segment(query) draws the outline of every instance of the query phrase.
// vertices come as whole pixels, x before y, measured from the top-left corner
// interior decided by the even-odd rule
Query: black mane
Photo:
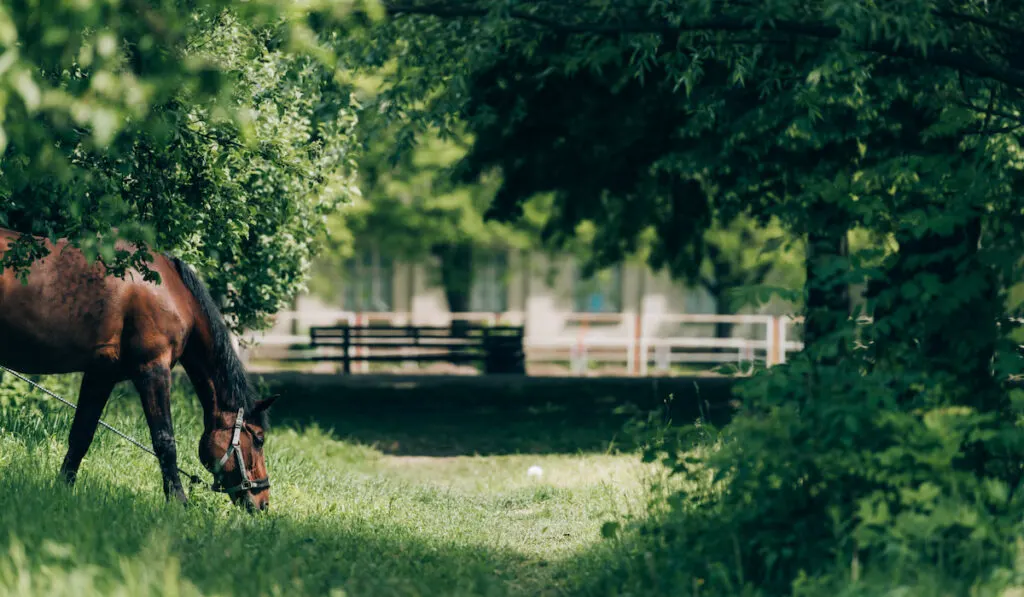
[[[252,421],[251,415],[255,407],[255,393],[245,369],[232,344],[230,332],[216,303],[205,285],[194,270],[180,259],[170,255],[165,255],[174,265],[185,286],[196,299],[209,323],[213,341],[212,352],[214,375],[213,381],[221,407],[234,410],[244,407],[248,421]],[[259,414],[258,420],[253,421],[265,427],[267,423],[265,412]]]

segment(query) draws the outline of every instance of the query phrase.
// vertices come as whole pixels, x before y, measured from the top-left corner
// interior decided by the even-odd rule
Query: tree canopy
[[[202,269],[235,326],[258,325],[302,286],[312,251],[323,230],[323,219],[354,194],[355,112],[348,85],[338,78],[323,44],[301,20],[320,7],[324,22],[340,22],[357,3],[298,7],[286,2],[187,2],[142,3],[118,2],[13,3],[0,8],[0,224],[26,233],[52,237],[67,236],[116,274],[132,266],[146,271],[147,253],[114,250],[118,238],[178,253]],[[40,255],[43,248],[27,237],[4,255],[4,264],[21,267]]]
[[[462,121],[476,139],[461,167],[468,177],[496,167],[503,175],[493,215],[514,218],[520,204],[539,191],[555,195],[555,237],[586,221],[608,242],[601,259],[614,260],[655,230],[651,262],[690,276],[698,274],[711,223],[748,215],[763,223],[774,220],[805,240],[804,353],[741,386],[743,412],[723,434],[724,449],[707,458],[669,457],[696,484],[707,467],[714,469],[722,489],[672,498],[682,513],[678,537],[720,537],[673,553],[673,569],[707,569],[708,562],[736,561],[744,581],[786,592],[794,578],[838,559],[913,550],[940,535],[950,549],[962,549],[963,526],[948,515],[953,504],[981,520],[1020,515],[1018,503],[986,498],[985,486],[1015,496],[1024,455],[1009,383],[1023,370],[1020,355],[1008,338],[1016,326],[1006,292],[1021,276],[1022,166],[1019,130],[1024,102],[1024,63],[1019,42],[1024,32],[1024,6],[963,1],[704,2],[696,0],[491,3],[435,0],[384,2],[392,19],[369,40],[375,49],[360,54],[396,64],[381,109],[395,121],[442,128]],[[859,326],[849,293],[850,283],[866,283],[868,326]],[[886,243],[850,247],[854,228]],[[850,529],[829,532],[836,520]]]
[[[440,1],[424,3],[386,3],[395,20],[375,37],[381,48],[376,55],[397,62],[387,99],[392,114],[413,124],[427,120],[443,127],[462,116],[477,139],[463,166],[469,176],[499,166],[503,176],[495,207],[496,215],[515,215],[518,204],[537,192],[553,189],[562,232],[589,218],[598,221],[608,261],[634,246],[641,232],[654,225],[660,247],[650,253],[652,262],[694,275],[712,212],[778,217],[797,233],[808,233],[808,334],[814,338],[836,330],[836,322],[818,325],[849,304],[841,289],[872,271],[849,271],[844,235],[855,223],[891,235],[924,207],[908,200],[937,185],[959,200],[944,217],[956,219],[975,209],[1005,208],[999,222],[1020,221],[1019,207],[999,199],[1017,176],[1015,138],[1017,89],[1010,43],[1002,43],[1021,15],[1006,6],[986,8],[970,3],[881,3],[865,9],[858,3],[770,3],[760,7],[692,2],[562,4],[538,1],[511,8]],[[1008,256],[1020,248],[1015,237],[1002,227],[999,241]]]
[[[813,232],[809,264],[814,271],[831,272],[829,254],[843,259],[839,236],[855,222],[877,227],[894,213],[888,205],[865,200],[916,182],[905,166],[906,151],[922,149],[922,132],[928,130],[933,158],[942,150],[960,142],[1014,152],[1006,142],[1016,124],[1014,78],[993,68],[961,65],[946,54],[955,51],[987,56],[990,65],[1013,58],[990,19],[1012,25],[1020,16],[1001,7],[982,17],[972,3],[952,17],[937,3],[884,3],[862,10],[857,2],[767,4],[760,8],[679,1],[645,4],[532,2],[510,9],[468,2],[386,3],[395,21],[374,36],[376,58],[397,63],[384,104],[392,116],[413,126],[429,121],[443,128],[463,117],[477,140],[463,165],[468,176],[499,166],[504,178],[492,213],[514,218],[518,205],[538,191],[552,190],[560,197],[549,236],[568,233],[582,220],[595,219],[603,237],[597,266],[635,248],[638,236],[653,226],[658,234],[650,262],[693,277],[701,264],[702,236],[714,211],[725,215],[750,212],[761,218],[780,217],[797,233]],[[811,335],[819,335],[817,322],[849,301],[839,292],[845,280],[811,275],[809,287],[824,284],[830,291],[810,294]],[[863,199],[855,205],[832,196],[837,191]],[[822,296],[836,299],[818,310]]]

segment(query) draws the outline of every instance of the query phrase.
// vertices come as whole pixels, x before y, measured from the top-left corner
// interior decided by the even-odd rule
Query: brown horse
[[[130,379],[139,393],[163,477],[166,498],[187,502],[179,474],[170,405],[171,369],[180,361],[197,393],[204,412],[204,430],[199,443],[199,459],[215,476],[215,489],[229,494],[233,503],[262,511],[269,505],[269,484],[263,453],[265,414],[273,399],[257,401],[216,304],[195,272],[177,258],[156,254],[150,268],[160,275],[161,283],[145,282],[138,271],[130,271],[122,278],[108,275],[100,262],[89,263],[84,255],[65,241],[45,242],[50,254],[31,264],[26,284],[21,282],[10,269],[0,272],[0,365],[28,374],[84,373],[76,412],[69,437],[69,447],[59,474],[71,485],[93,438],[102,412],[116,383]],[[0,256],[20,234],[0,227]]]

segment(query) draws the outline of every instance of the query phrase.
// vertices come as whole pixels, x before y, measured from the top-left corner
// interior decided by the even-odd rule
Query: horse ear
[[[275,395],[268,398],[257,401],[254,408],[254,414],[258,414],[263,412],[270,408],[270,407],[279,397],[279,395]]]

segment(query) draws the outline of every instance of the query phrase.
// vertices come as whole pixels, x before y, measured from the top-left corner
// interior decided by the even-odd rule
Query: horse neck
[[[223,380],[227,378],[221,369],[227,365],[218,356],[213,341],[213,335],[204,317],[200,319],[190,335],[181,359],[181,363],[192,383],[204,412],[204,425],[207,431],[213,430],[223,414],[237,410],[238,405],[231,393],[231,389]]]

